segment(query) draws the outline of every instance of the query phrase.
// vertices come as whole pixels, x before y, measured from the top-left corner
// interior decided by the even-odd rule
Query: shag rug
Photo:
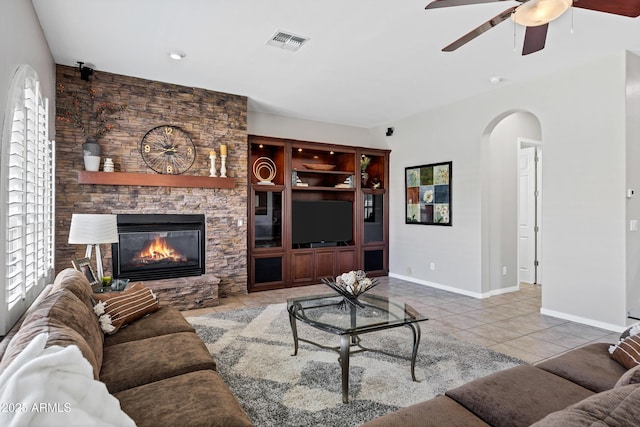
[[[524,362],[429,328],[429,321],[421,322],[422,335],[415,369],[418,382],[412,382],[410,372],[410,361],[373,352],[359,353],[350,357],[349,404],[342,404],[341,373],[336,353],[300,341],[297,356],[293,356],[293,339],[285,303],[187,318],[205,343],[217,363],[219,373],[241,403],[251,420],[257,427],[310,426],[357,426],[387,413],[431,398],[463,383]],[[361,335],[363,345],[411,357],[412,335],[408,328],[402,327]],[[320,331],[298,321],[298,336],[331,347],[339,346],[340,336]]]

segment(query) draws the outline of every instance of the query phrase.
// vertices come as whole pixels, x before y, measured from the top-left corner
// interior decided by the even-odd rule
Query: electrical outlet
[[[503,266],[503,269],[502,273],[503,275],[507,275],[507,267],[505,266]]]
[[[435,269],[435,264],[436,263],[432,262],[430,264],[430,268],[433,272]]]

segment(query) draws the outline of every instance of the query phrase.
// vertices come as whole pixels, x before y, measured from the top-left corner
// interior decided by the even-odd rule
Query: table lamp
[[[103,268],[100,248],[100,244],[114,243],[118,242],[117,215],[103,214],[72,214],[68,243],[71,244],[87,244],[85,258],[91,258],[92,248],[95,244],[96,252],[96,265],[98,278],[101,282],[103,275]]]

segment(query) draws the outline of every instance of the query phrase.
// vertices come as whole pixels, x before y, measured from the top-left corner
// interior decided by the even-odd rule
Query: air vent
[[[278,30],[274,34],[266,43],[268,45],[275,46],[284,49],[292,51],[297,51],[304,44],[309,40],[309,38],[292,34]]]

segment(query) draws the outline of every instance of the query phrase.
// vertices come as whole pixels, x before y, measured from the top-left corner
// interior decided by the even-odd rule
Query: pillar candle
[[[222,156],[226,156],[227,154],[227,146],[225,145],[221,145],[220,148],[220,155]]]
[[[216,153],[214,149],[213,151],[210,151],[210,157],[211,157],[215,158],[216,157]]]

